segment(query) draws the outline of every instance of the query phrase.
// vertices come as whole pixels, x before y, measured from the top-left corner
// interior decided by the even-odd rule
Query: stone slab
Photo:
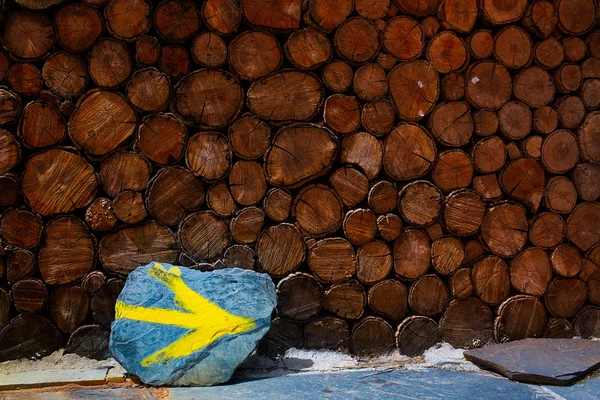
[[[549,385],[569,385],[584,377],[592,371],[600,367],[600,342],[581,339],[526,339],[522,340],[465,351],[464,355],[466,359],[483,368],[492,370],[516,381]]]
[[[111,368],[100,368],[102,369],[73,370],[31,371],[4,375],[0,375],[0,390],[5,390],[35,388],[55,386],[60,386],[73,383],[80,385],[101,385],[107,382],[123,382],[125,378],[124,370],[110,372]]]

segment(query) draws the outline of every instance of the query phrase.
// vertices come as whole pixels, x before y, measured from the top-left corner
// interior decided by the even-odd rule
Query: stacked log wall
[[[514,1],[470,0],[201,0],[80,0],[8,0],[1,2],[0,99],[0,360],[43,356],[59,348],[94,357],[104,357],[116,299],[132,269],[153,261],[178,264],[206,271],[230,266],[269,273],[277,285],[278,301],[272,328],[258,349],[269,355],[281,354],[288,347],[344,349],[361,356],[397,350],[411,356],[442,340],[464,348],[530,337],[600,336],[600,13],[597,0]]]

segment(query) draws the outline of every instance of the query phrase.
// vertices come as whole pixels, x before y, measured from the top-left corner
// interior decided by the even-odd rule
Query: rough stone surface
[[[235,268],[208,272],[202,272],[166,264],[153,263],[138,268],[130,274],[116,304],[116,318],[112,325],[110,344],[111,355],[129,372],[139,376],[144,383],[155,385],[212,385],[228,381],[239,364],[251,354],[260,339],[269,329],[271,314],[276,304],[275,287],[268,275]]]
[[[600,366],[600,342],[581,339],[526,339],[518,341],[465,351],[464,355],[466,359],[483,368],[490,369],[516,381],[531,383],[553,385],[568,385],[572,384]]]

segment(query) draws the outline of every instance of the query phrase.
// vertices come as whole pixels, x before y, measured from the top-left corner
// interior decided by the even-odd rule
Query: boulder
[[[523,382],[550,385],[567,385],[572,384],[600,366],[600,342],[581,339],[526,339],[477,349],[465,351],[464,355],[466,359],[485,369],[489,369],[503,375],[512,380]]]
[[[271,314],[276,304],[275,286],[268,275],[235,268],[205,272],[159,263],[152,263],[136,269],[128,276],[125,286],[116,303],[116,316],[112,326],[109,348],[112,356],[130,373],[137,375],[145,384],[156,385],[189,386],[193,385],[208,386],[228,381],[237,367],[252,353],[258,342],[269,329]]]

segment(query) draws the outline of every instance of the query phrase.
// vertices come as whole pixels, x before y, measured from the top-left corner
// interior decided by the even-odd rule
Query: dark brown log
[[[461,299],[466,299],[472,296],[474,290],[471,278],[471,272],[469,268],[461,268],[452,275],[449,280],[449,285],[450,293],[452,298]]]
[[[477,193],[481,195],[484,200],[495,200],[500,198],[502,194],[496,174],[487,174],[489,175],[475,176],[473,179],[473,187]]]
[[[415,181],[405,186],[398,194],[398,209],[403,219],[411,225],[422,226],[426,226],[431,224],[437,220],[442,208],[442,194],[437,187],[427,181]]]
[[[475,0],[443,0],[440,4],[437,10],[437,14],[441,21],[442,25],[445,29],[450,29],[462,34],[470,32],[473,28],[475,24],[478,12],[478,2]]]
[[[313,69],[317,68],[326,62],[331,58],[332,50],[331,44],[325,35],[311,28],[306,28],[295,32],[290,35],[285,45],[285,53],[292,64],[296,67],[302,69]]]
[[[326,99],[324,104],[323,117],[326,124],[335,132],[341,134],[349,134],[357,130],[360,125],[361,112],[359,103],[355,97],[339,94],[334,94]]]
[[[11,306],[10,297],[4,289],[0,289],[0,330],[5,327],[9,323],[10,317],[10,308]]]
[[[540,166],[534,159],[522,157],[509,162],[502,171],[499,178],[500,184],[504,192],[514,199],[523,203],[529,207],[535,213],[538,209],[544,196],[545,180],[545,176],[544,172]]]
[[[258,344],[257,352],[270,358],[275,359],[281,358],[289,348],[302,348],[304,340],[302,330],[298,324],[287,321],[281,318],[276,318],[271,321],[270,328]]]
[[[384,241],[388,242],[392,242],[396,240],[401,233],[402,225],[401,219],[397,215],[388,213],[389,214],[379,215],[377,222],[379,235]]]
[[[511,257],[516,255],[523,247],[527,239],[528,224],[525,213],[525,209],[520,205],[508,202],[505,202],[488,209],[483,219],[481,230],[482,237],[489,250],[500,257]]]
[[[229,62],[232,68],[240,78],[248,80],[257,80],[266,76],[278,69],[283,61],[283,53],[279,44],[274,36],[266,32],[260,31],[250,31],[242,34],[231,42],[229,50]]]
[[[110,329],[110,326],[115,317],[115,305],[117,298],[124,286],[124,282],[119,279],[110,279],[99,289],[93,294],[91,301],[91,309],[94,320],[107,329]]]
[[[492,0],[483,0],[482,10],[484,19],[495,25],[500,25],[514,22],[522,18],[526,10],[528,4],[528,0],[516,0],[507,4],[501,4]]]
[[[96,291],[105,283],[106,279],[104,274],[100,271],[96,270],[89,273],[84,277],[81,283],[81,288],[89,294],[93,294]]]
[[[468,51],[466,45],[463,40],[454,33],[449,31],[443,31],[432,38],[427,49],[427,58],[438,72],[442,74],[463,69],[468,60]]]
[[[543,334],[543,338],[565,338],[569,339],[574,337],[574,330],[573,326],[569,321],[565,319],[555,318],[550,318],[547,324]]]
[[[574,332],[575,336],[577,336],[588,339],[596,337],[600,334],[600,308],[591,306],[583,308],[576,316],[573,323],[574,327]]]
[[[19,97],[15,92],[9,91],[4,88],[0,88],[0,126],[5,125],[11,123],[17,122],[21,107],[21,101]]]
[[[425,228],[426,231],[431,240],[435,240],[442,236],[444,232],[443,233],[441,223],[437,222]]]
[[[353,81],[353,70],[346,62],[339,60],[335,60],[325,65],[322,72],[322,80],[326,87],[335,92],[344,92],[349,88]]]
[[[84,321],[88,313],[89,302],[88,295],[84,290],[78,287],[68,287],[64,286],[58,288],[53,294],[49,303],[49,309],[52,320],[59,329],[63,332],[69,334],[73,333]]]
[[[256,249],[259,265],[263,270],[273,276],[277,277],[284,276],[298,268],[304,260],[306,256],[306,247],[297,228],[290,224],[285,223],[269,227],[262,232],[257,242]]]
[[[363,173],[356,169],[351,167],[342,167],[335,171],[330,177],[329,182],[343,202],[346,206],[351,207],[362,201],[366,197],[369,190],[369,182],[367,177]]]
[[[102,39],[95,43],[89,53],[89,66],[90,76],[97,85],[103,87],[116,87],[123,83],[129,76],[133,67],[133,63],[125,43],[111,39]]]
[[[463,300],[452,300],[440,320],[439,327],[442,339],[457,348],[467,348],[482,347],[493,341],[493,315],[488,306],[479,300],[474,298]]]
[[[36,247],[40,240],[42,229],[42,220],[40,216],[27,210],[19,209],[13,209],[5,212],[0,221],[0,236],[8,243],[27,249]]]
[[[327,316],[323,316],[309,322],[304,328],[305,348],[310,349],[324,349],[338,351],[342,351],[347,350],[349,346],[350,332],[347,322],[339,318]]]
[[[255,242],[260,234],[264,223],[265,215],[261,209],[254,207],[249,207],[242,210],[231,220],[230,227],[232,238],[239,243],[246,244],[250,244]]]
[[[253,250],[249,247],[244,245],[231,245],[223,254],[223,263],[229,268],[237,268],[253,270],[255,263],[255,254]]]
[[[563,39],[562,43],[564,50],[565,57],[567,61],[574,62],[580,61],[586,54],[587,50],[586,43],[580,38],[571,36]]]
[[[297,187],[307,182],[325,174],[332,165],[339,146],[339,142],[334,135],[327,130],[311,125],[295,125],[282,128],[272,139],[272,145],[265,157],[265,174],[268,182],[275,186]],[[301,163],[293,160],[303,159]]]
[[[150,18],[151,4],[145,0],[110,0],[104,10],[104,15],[106,20],[107,28],[112,35],[121,39],[130,41],[141,35],[145,34],[150,29],[151,23]]]
[[[574,184],[575,184],[579,198],[584,201],[596,201],[600,196],[600,166],[596,164],[588,163],[577,164],[577,165],[572,172],[571,176]]]
[[[520,144],[521,150],[524,155],[531,158],[538,159],[542,156],[542,147],[543,137],[538,135],[532,135],[534,136],[529,136],[523,140]]]
[[[568,96],[557,101],[556,105],[560,123],[564,128],[571,129],[577,127],[583,120],[585,116],[585,106],[579,97],[573,96]]]
[[[512,82],[509,74],[507,70],[503,65],[490,61],[482,61],[473,65],[467,72],[466,98],[477,107],[488,110],[495,110],[501,108],[510,98],[512,91]]]
[[[190,72],[191,64],[189,53],[184,47],[169,45],[162,48],[159,62],[159,66],[161,70],[172,78],[177,79],[181,78]]]
[[[48,294],[46,286],[43,282],[37,279],[23,279],[14,284],[11,290],[10,295],[12,301],[17,311],[27,314],[35,313],[41,310],[47,302]]]
[[[161,46],[157,38],[153,36],[142,36],[136,40],[135,47],[135,58],[138,64],[147,65],[151,65],[157,63],[161,54]]]
[[[188,170],[178,166],[164,168],[158,172],[148,185],[146,197],[146,206],[149,213],[154,217],[168,225],[178,225],[188,213],[195,210],[200,207],[204,200],[204,190],[201,182]]]
[[[150,173],[150,168],[147,162],[141,157],[134,153],[119,153],[110,157],[101,164],[100,171],[100,176],[104,190],[109,196],[114,197],[121,192],[126,190],[141,191],[145,190],[148,184]]]
[[[440,334],[437,323],[432,319],[422,316],[410,316],[402,321],[399,325],[396,334],[396,343],[399,353],[411,357],[420,356],[428,349],[432,347],[441,340]]]
[[[542,38],[548,37],[554,30],[559,21],[554,7],[550,1],[541,0],[543,1],[535,1],[528,6],[523,17],[522,22],[523,26],[531,32]]]
[[[231,239],[230,229],[225,220],[220,219],[213,213],[209,211],[201,211],[190,215],[183,220],[180,226],[178,234],[178,238],[182,248],[193,260],[200,262],[216,258],[220,254],[229,246]]]
[[[596,20],[597,5],[594,1],[588,0],[579,0],[575,1],[557,0],[555,3],[555,7],[558,17],[559,26],[564,32],[576,35],[584,33],[592,28]]]
[[[391,99],[399,115],[405,119],[411,121],[417,121],[421,119],[431,111],[434,107],[439,95],[439,77],[437,72],[430,63],[420,60],[400,64],[391,71],[388,76],[389,89]]]
[[[231,165],[231,152],[226,137],[216,132],[200,132],[190,138],[187,146],[186,155],[186,163],[191,170],[197,175],[209,182],[223,178],[229,170]]]
[[[45,85],[49,87],[52,92],[61,97],[68,98],[81,94],[85,88],[88,80],[88,73],[84,62],[77,54],[61,51],[52,54],[46,61],[42,69],[42,75]]]
[[[357,281],[353,279],[340,283],[334,284],[325,291],[323,303],[325,309],[344,319],[357,319],[362,316],[366,302],[366,295],[363,286]]]
[[[80,356],[97,360],[103,360],[109,357],[108,347],[109,343],[110,333],[99,325],[85,325],[78,328],[69,338],[64,351],[65,354],[76,354]]]
[[[357,278],[363,283],[369,285],[385,279],[389,274],[392,269],[393,259],[390,248],[383,242],[377,240],[373,240],[359,247],[357,251],[357,259],[358,263],[357,272]]]
[[[408,310],[408,305],[407,301],[408,291],[406,287],[400,282],[392,279],[388,279],[380,282],[371,287],[368,292],[368,303],[370,308],[382,315],[393,320],[397,320],[403,318],[406,314]]]
[[[80,4],[69,4],[57,11],[54,17],[54,24],[56,31],[56,37],[61,46],[67,50],[74,51],[82,51],[88,49],[96,40],[101,34],[103,30],[103,22],[100,14],[96,9]]]
[[[494,54],[496,59],[504,64],[507,68],[514,69],[519,69],[531,62],[533,51],[533,44],[531,38],[523,29],[511,25],[503,29],[496,34],[494,38],[495,43],[494,50]]]
[[[426,174],[433,164],[437,156],[437,152],[434,141],[426,130],[415,124],[402,123],[392,131],[387,137],[384,143],[383,165],[387,174],[394,179],[399,180],[406,180],[418,178]]]
[[[36,263],[35,256],[31,251],[22,249],[15,249],[8,252],[6,259],[6,279],[9,284],[13,284],[23,279],[30,277],[34,272]]]
[[[485,174],[493,173],[499,171],[505,164],[507,156],[507,151],[503,140],[497,136],[490,136],[478,141],[475,145],[471,153],[474,167],[478,172]]]
[[[314,237],[318,237],[333,233],[341,227],[343,216],[343,205],[341,200],[334,190],[324,185],[310,185],[301,190],[294,200],[292,208],[292,217],[296,218],[298,224],[305,233]],[[376,226],[376,220],[372,223]],[[374,214],[372,219],[375,220]]]
[[[448,150],[441,153],[433,166],[432,177],[434,184],[443,192],[447,192],[468,187],[472,181],[473,175],[473,165],[471,159],[466,153],[461,150]]]
[[[232,196],[237,203],[247,206],[256,204],[262,199],[267,189],[262,167],[260,164],[252,161],[238,161],[232,168],[229,175],[229,185]]]
[[[485,250],[482,244],[479,239],[474,239],[465,243],[465,255],[464,266],[472,267],[474,262],[484,255]]]
[[[320,284],[310,275],[303,273],[297,273],[288,276],[280,281],[277,286],[277,293],[278,299],[277,312],[280,317],[294,321],[307,321],[312,319],[317,316],[323,305],[323,292]]]
[[[557,88],[560,93],[567,94],[576,90],[580,87],[583,81],[582,71],[578,65],[573,63],[564,63],[557,69],[553,73]]]
[[[511,284],[506,263],[497,256],[490,255],[482,258],[475,262],[471,273],[471,280],[473,285],[474,293],[487,304],[494,305],[500,304],[503,300],[507,298],[510,292]]]
[[[307,263],[316,278],[322,282],[329,283],[340,281],[349,278],[355,274],[357,267],[357,261],[354,249],[350,243],[346,239],[340,238],[329,238],[318,241],[315,245],[309,249]]]
[[[34,96],[38,94],[42,87],[42,77],[40,71],[35,65],[27,63],[16,63],[8,70],[7,79],[10,86],[13,90],[26,96]]]
[[[354,164],[361,168],[365,174],[370,179],[374,179],[380,172],[382,165],[384,149],[382,143],[374,136],[364,132],[359,132],[344,138],[341,149],[340,160],[344,164]]]
[[[151,112],[159,111],[165,108],[170,97],[171,93],[171,89],[167,75],[162,73],[153,67],[147,69],[137,70],[133,75],[126,88],[126,94],[131,103],[140,111]]]
[[[9,14],[4,22],[4,36],[3,44],[10,53],[19,58],[26,59],[35,59],[44,55],[52,48],[55,38],[51,21],[44,13],[20,9]],[[29,39],[24,41],[24,37]]]
[[[497,116],[495,112],[486,110],[477,110],[472,113],[474,128],[474,134],[481,136],[488,136],[492,135],[498,131],[499,125],[499,121]]]
[[[563,214],[570,213],[576,205],[577,197],[577,193],[575,185],[567,178],[563,176],[557,176],[559,177],[554,177],[549,180],[546,186],[545,195],[545,204],[551,211]]]
[[[369,63],[359,67],[354,76],[353,87],[354,93],[362,100],[368,100],[370,101],[383,98],[388,93],[388,84],[385,70],[379,64],[373,63]]]
[[[285,190],[275,188],[268,191],[265,197],[263,207],[266,215],[272,220],[276,222],[282,222],[287,219],[290,213],[292,198],[291,194]]]
[[[507,341],[524,339],[530,337],[540,337],[543,333],[544,328],[546,324],[546,315],[542,303],[537,299],[533,297],[524,295],[518,295],[510,298],[500,305],[498,312],[498,316],[495,321],[494,328],[494,335],[497,342],[502,343]]]
[[[455,102],[440,103],[433,111],[429,120],[429,128],[435,139],[441,144],[445,146],[456,147],[463,146],[468,143],[474,131],[474,126],[470,108],[466,102],[455,101]]]
[[[578,138],[582,157],[587,161],[596,163],[600,163],[600,112],[593,112],[588,115],[578,131]]]
[[[204,23],[213,30],[222,34],[228,34],[234,32],[238,27],[241,21],[241,11],[237,2],[233,0],[208,0],[202,4],[201,12]]]
[[[469,36],[468,41],[468,45],[470,52],[472,56],[478,59],[484,59],[488,58],[493,54],[494,46],[494,39],[492,34],[490,30],[485,29],[481,29],[474,32]]]
[[[599,94],[600,88],[600,79],[592,79],[584,81],[581,91],[581,97],[584,104],[587,108],[593,109],[597,108],[600,104],[600,98]]]
[[[571,318],[584,303],[587,297],[588,293],[585,283],[579,279],[559,279],[554,280],[549,286],[545,298],[546,307],[551,314],[560,318]]]
[[[19,196],[20,188],[19,182],[15,176],[9,175],[0,175],[0,207],[7,207],[11,206],[16,203]]]
[[[58,108],[51,104],[43,101],[33,101],[26,106],[23,112],[20,128],[20,135],[23,139],[24,145],[32,147],[47,147],[61,142],[65,139],[67,126],[65,121]]]
[[[394,268],[396,273],[400,278],[409,279],[415,279],[421,276],[429,269],[431,257],[430,239],[425,232],[420,230],[409,229],[404,231],[394,243]]]
[[[555,174],[562,174],[572,169],[578,162],[580,153],[576,137],[570,131],[564,130],[558,130],[547,136],[544,140],[541,151],[541,161],[546,170]]]
[[[600,58],[588,58],[582,62],[582,73],[584,78],[600,78]]]
[[[0,361],[4,361],[22,358],[35,359],[44,357],[59,349],[61,342],[61,336],[59,331],[45,318],[35,315],[18,315],[9,322],[0,333]]]
[[[594,245],[598,243],[598,239],[600,232],[600,204],[596,202],[586,202],[578,205],[570,215],[567,220],[567,238],[573,243],[582,251],[587,251]]]
[[[512,260],[510,272],[512,286],[521,293],[532,295],[538,297],[544,295],[552,276],[552,270],[550,260],[543,249],[535,248],[531,248],[524,251]]]
[[[558,114],[552,107],[544,106],[534,111],[533,116],[533,128],[536,132],[544,134],[548,134],[554,131],[558,124]]]
[[[348,61],[356,63],[362,63],[373,59],[377,54],[379,50],[379,35],[376,27],[372,22],[365,18],[354,17],[347,20],[335,31],[334,44],[339,55]]]
[[[311,119],[315,114],[323,99],[323,91],[320,81],[312,74],[291,70],[286,70],[267,77],[251,85],[247,93],[248,107],[258,117],[272,121],[305,121]]]
[[[431,260],[435,271],[442,275],[449,275],[456,271],[463,262],[465,256],[464,245],[460,240],[452,236],[441,236],[433,241],[431,248]]]
[[[231,147],[234,153],[239,157],[243,159],[249,160],[258,158],[263,155],[268,148],[270,143],[271,133],[270,128],[262,121],[250,114],[246,114],[229,127],[229,138]]]
[[[553,100],[556,91],[556,87],[550,74],[542,68],[536,66],[532,66],[525,69],[521,70],[514,80],[514,92],[516,97],[524,103],[509,102],[500,110],[500,126],[503,133],[511,139],[519,139],[525,136],[531,128],[531,112],[525,105],[536,108],[545,106]]]
[[[537,43],[534,48],[534,58],[537,63],[541,66],[545,68],[552,69],[558,67],[564,60],[564,51],[562,46],[558,40],[553,38],[549,38]]]
[[[578,279],[579,278],[585,282],[587,282],[589,279],[594,273],[600,269],[594,262],[586,258],[582,259],[582,266],[580,271],[578,275]],[[590,290],[589,287],[588,290]]]
[[[428,316],[434,316],[443,312],[446,308],[449,297],[449,292],[445,283],[436,275],[430,274],[421,277],[411,285],[408,300],[410,306],[413,311],[418,314]]]
[[[174,263],[179,255],[179,250],[174,235],[168,228],[153,221],[149,221],[141,225],[124,228],[103,237],[99,245],[99,256],[104,268],[112,272],[125,275],[139,266],[145,265],[153,261],[159,262]]]
[[[417,21],[407,16],[396,16],[388,21],[382,33],[382,43],[385,50],[393,56],[401,60],[408,60],[416,58],[421,54],[424,44],[423,32]]]
[[[171,114],[156,113],[158,114],[152,114],[144,118],[142,123],[139,128],[137,135],[137,146],[141,154],[153,162],[160,165],[165,165],[172,164],[178,161],[183,155],[187,138],[187,129],[183,123],[177,117]]]
[[[161,37],[170,42],[183,42],[194,34],[200,26],[200,13],[196,6],[192,1],[186,0],[165,0],[157,6],[154,12],[153,20],[154,26],[157,32]]]
[[[546,212],[538,215],[530,222],[529,235],[529,240],[531,244],[538,247],[551,248],[555,247],[561,243],[565,234],[565,223],[562,217],[556,213]]]
[[[384,213],[392,211],[396,208],[397,202],[397,192],[393,183],[386,181],[380,181],[373,185],[369,191],[368,202],[370,207],[377,213]]]
[[[352,330],[350,342],[350,349],[352,354],[361,357],[368,357],[386,355],[390,353],[394,347],[395,340],[394,337],[394,331],[391,325],[381,318],[372,316],[364,318],[355,325]]]
[[[127,224],[135,224],[140,222],[146,218],[147,214],[142,193],[128,190],[119,193],[113,200],[113,205],[114,213],[118,219]]]

